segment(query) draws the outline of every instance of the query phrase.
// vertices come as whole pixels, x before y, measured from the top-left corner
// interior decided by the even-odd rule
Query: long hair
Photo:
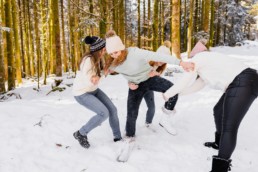
[[[106,61],[105,65],[104,70],[108,70],[109,67],[115,67],[120,65],[126,60],[128,53],[127,49],[123,50],[122,49],[120,56],[117,58],[113,58],[109,55]]]
[[[100,49],[102,50],[99,50],[95,52],[86,53],[82,59],[80,63],[81,64],[84,58],[90,58],[92,64],[92,68],[87,72],[91,71],[90,70],[95,72],[97,76],[101,77],[101,71],[103,71],[104,65],[103,63],[105,63],[103,59],[101,57],[101,53],[103,52],[100,52],[104,49]]]
[[[165,62],[163,65],[159,66],[156,70],[158,73],[162,74],[166,68],[167,64]],[[171,42],[167,40],[165,41],[164,41],[163,45],[169,49],[171,48]],[[156,62],[155,61],[151,61],[149,62],[150,66],[154,67],[152,66],[154,66]]]

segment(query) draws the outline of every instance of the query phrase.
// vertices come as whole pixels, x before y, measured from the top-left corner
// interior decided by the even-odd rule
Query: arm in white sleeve
[[[197,78],[197,72],[193,71],[191,72],[185,72],[181,78],[171,87],[163,94],[163,97],[167,100],[171,97],[175,96],[177,94],[181,93],[182,91],[183,90],[188,87],[191,82]]]
[[[174,56],[160,53],[146,50],[141,49],[137,49],[138,52],[136,52],[147,61],[149,62],[150,61],[162,62],[172,64],[178,65],[180,64],[180,60]]]
[[[204,89],[205,84],[203,80],[200,78],[198,78],[191,86],[186,88],[180,92],[179,96],[180,95],[185,95],[190,94],[194,92],[196,92],[202,89],[203,87]]]

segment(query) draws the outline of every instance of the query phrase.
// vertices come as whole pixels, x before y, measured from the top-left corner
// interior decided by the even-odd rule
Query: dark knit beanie
[[[93,53],[91,52],[95,52],[99,50],[100,50],[105,47],[106,43],[106,41],[99,37],[95,36],[86,36],[84,40],[85,43],[89,45],[90,45],[90,52]]]

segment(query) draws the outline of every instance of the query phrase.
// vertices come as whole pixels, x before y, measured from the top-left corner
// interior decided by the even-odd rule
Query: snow
[[[213,107],[220,97],[221,92],[206,87],[202,90],[196,93],[189,95],[180,97],[176,107],[177,113],[175,125],[178,131],[178,136],[169,135],[165,130],[158,125],[159,120],[162,114],[161,107],[164,102],[160,93],[155,93],[156,111],[153,124],[156,129],[156,133],[144,127],[145,116],[147,108],[144,100],[141,105],[137,122],[135,147],[127,163],[116,162],[116,158],[118,154],[121,143],[114,143],[108,120],[91,132],[88,136],[91,146],[89,149],[83,149],[71,135],[89,120],[93,113],[80,105],[76,102],[71,93],[71,88],[65,84],[72,84],[71,74],[64,75],[64,81],[60,86],[67,88],[62,92],[52,92],[46,95],[51,89],[51,84],[54,78],[48,78],[48,85],[44,86],[42,84],[39,92],[32,89],[37,87],[36,81],[28,80],[24,80],[24,84],[12,92],[19,94],[23,99],[16,99],[13,97],[5,101],[0,103],[0,172],[26,172],[30,171],[39,172],[116,172],[155,172],[159,171],[166,172],[207,172],[211,170],[212,155],[216,155],[217,151],[203,147],[204,141],[213,141],[215,128],[212,112]],[[241,172],[245,171],[254,172],[258,171],[258,162],[257,158],[258,150],[258,136],[256,132],[258,131],[258,112],[258,101],[256,100],[250,108],[239,129],[237,146],[232,156],[232,172]],[[128,89],[126,80],[120,75],[109,76],[100,84],[100,88],[109,96],[117,107],[120,120],[120,126],[123,136],[126,118],[126,106]],[[213,48],[210,50],[224,53],[240,60],[258,70],[258,42],[246,41],[244,45],[240,47],[219,47]],[[173,77],[165,77],[174,82],[180,77],[180,72]]]

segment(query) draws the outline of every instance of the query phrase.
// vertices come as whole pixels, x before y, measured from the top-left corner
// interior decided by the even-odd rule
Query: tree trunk
[[[158,0],[154,0],[154,13],[153,20],[154,18],[153,25],[153,51],[156,51],[158,47],[158,29],[159,21],[155,19],[158,19],[158,13],[159,15],[158,9],[159,5],[158,1],[159,2]]]
[[[172,31],[172,54],[178,58],[180,58],[180,27],[180,1],[178,0],[172,0]]]
[[[184,0],[184,28],[183,39],[184,37],[183,46],[183,52],[187,50],[187,9],[186,0]]]
[[[217,15],[217,20],[218,20],[217,24],[216,39],[216,44],[217,46],[220,42],[221,26],[220,14],[221,16],[220,12],[221,4],[221,0],[217,0],[220,2],[218,2]]]
[[[44,79],[43,84],[46,85],[47,69],[48,64],[47,55],[48,48],[47,47],[47,15],[46,8],[47,10],[46,5],[46,0],[40,0],[41,14],[41,20],[42,24],[41,31],[42,49],[42,67],[43,77]]]
[[[29,57],[30,69],[30,73],[33,78],[35,74],[34,56],[35,52],[34,54],[34,46],[33,41],[34,43],[33,34],[34,30],[33,29],[32,22],[33,18],[31,17],[30,10],[31,9],[30,6],[30,1],[28,0],[26,2],[27,9],[28,21],[28,34],[29,50]]]
[[[40,88],[39,84],[39,80],[41,75],[41,61],[40,54],[41,56],[40,51],[41,53],[40,48],[41,48],[40,45],[40,39],[39,30],[38,26],[39,28],[38,19],[39,21],[38,12],[39,11],[38,4],[39,4],[38,0],[34,0],[33,2],[33,6],[34,22],[35,39],[36,43],[36,52],[35,54],[37,63],[36,67],[37,71],[38,87],[38,89]]]
[[[199,30],[199,0],[194,0],[195,4],[194,11],[195,9],[194,16],[194,31],[196,34]]]
[[[140,0],[138,0],[138,37],[137,41],[138,39],[137,45],[140,49],[141,47],[141,18],[140,11],[141,5],[140,4]]]
[[[210,14],[209,16],[210,12],[210,0],[206,0],[204,4],[204,8],[203,12],[204,10],[203,15],[203,28],[204,32],[209,33],[209,18]]]
[[[74,31],[73,29],[74,35],[73,39],[74,48],[73,46],[74,50],[74,55],[75,71],[77,71],[79,63],[78,65],[79,60],[80,62],[79,49],[79,24],[78,20],[79,22],[78,16],[79,18],[78,14],[79,16],[79,11],[78,7],[75,7],[73,13],[74,11]],[[75,0],[77,1],[73,1],[77,4],[79,4],[79,0]]]
[[[151,49],[152,49],[152,43],[151,38],[152,40],[151,28],[150,24],[151,16],[151,0],[148,0],[148,48]]]
[[[93,14],[94,13],[93,8],[94,8],[93,5],[93,0],[89,0],[89,10],[91,14]],[[94,35],[94,27],[92,24],[90,27],[90,34],[93,35]],[[63,0],[61,0],[61,3],[63,3]],[[90,18],[92,18],[92,15],[91,16],[90,14]],[[62,8],[63,8],[63,7],[62,6]]]
[[[6,40],[6,32],[2,32],[2,37],[3,43],[2,47],[3,49],[3,55],[4,67],[4,71],[5,77],[4,75],[4,80],[7,80],[8,78],[8,67],[6,53],[7,53]],[[4,0],[2,0],[1,2],[0,0],[1,5],[1,9],[0,10],[1,10],[2,26],[6,26],[5,21],[5,13]]]
[[[107,4],[106,0],[100,0],[99,3],[101,11],[101,18],[99,26],[100,37],[104,38],[106,33],[107,23]]]
[[[224,24],[223,33],[223,43],[225,44],[226,43],[226,39],[227,33],[226,34],[227,30],[227,26],[228,25]],[[227,14],[228,10],[227,11],[227,6],[225,7],[226,9],[225,10],[225,14]],[[228,18],[228,15],[226,15],[225,18],[226,22]],[[226,0],[226,5],[228,2],[228,0]]]
[[[25,76],[28,77],[30,76],[30,69],[29,65],[30,67],[29,60],[29,44],[28,31],[29,33],[28,24],[28,18],[26,14],[26,7],[25,0],[23,0],[22,6],[23,21],[23,27],[24,31],[23,29],[24,47],[24,61],[25,65],[24,63],[25,69]]]
[[[15,89],[15,68],[14,61],[13,44],[13,39],[12,41],[13,35],[12,19],[11,10],[12,6],[11,5],[11,0],[5,0],[5,19],[6,27],[12,28],[12,30],[11,31],[6,33],[7,52],[8,66],[8,91],[11,90]]]
[[[13,12],[12,11],[13,19],[13,26],[15,46],[16,62],[15,60],[16,64],[16,75],[17,83],[20,84],[22,83],[21,68],[21,55],[19,39],[19,30],[18,26],[19,26],[18,18],[18,14],[17,5],[15,1],[16,0],[12,0],[12,4]]]
[[[18,1],[19,11],[19,22],[20,20],[19,24],[20,34],[21,52],[22,70],[22,77],[25,77],[25,72],[26,74],[25,70],[26,66],[25,68],[25,50],[24,46],[25,48],[24,43],[24,22],[22,6],[22,2],[20,0]]]
[[[164,12],[164,2],[162,1],[160,1],[160,41],[159,45],[161,45],[164,41],[164,34],[165,36],[164,31],[164,21],[165,17]]]
[[[0,28],[0,94],[2,94],[6,92],[5,85],[5,75],[4,60],[3,52],[2,43],[2,32]],[[1,16],[0,19],[0,26],[2,26]],[[1,10],[2,8],[2,6],[0,8]],[[3,4],[0,3],[0,4],[1,5]]]
[[[68,6],[69,22],[69,47],[71,63],[72,71],[75,72],[76,72],[75,56],[74,51],[74,41],[73,43],[74,39],[74,11],[73,13],[74,9],[74,5],[72,4],[71,4],[70,0],[68,0]]]
[[[211,0],[211,12],[210,27],[210,37],[209,42],[207,46],[209,49],[209,47],[214,45],[213,44],[214,39],[213,41],[214,37],[214,0]]]
[[[50,55],[50,74],[55,74],[56,72],[56,55],[55,38],[55,30],[53,26],[54,24],[53,18],[54,18],[52,5],[54,0],[49,0],[51,1],[47,1],[50,14],[49,17],[49,23],[48,21],[49,27],[49,39]]]
[[[55,51],[56,51],[54,59],[56,59],[56,63],[55,64],[56,68],[55,75],[61,77],[62,75],[62,66],[61,51],[60,36],[60,32],[59,15],[59,5],[58,1],[54,0],[51,1],[52,13],[53,17],[52,18],[53,23],[52,27],[53,39],[54,40],[53,44],[55,47]]]
[[[64,72],[68,72],[68,63],[67,54],[67,50],[65,38],[65,29],[64,25],[65,27],[64,18],[64,9],[63,11],[64,7],[63,0],[60,1],[61,5],[61,17],[62,27],[61,32],[62,30],[61,34],[62,32],[62,54],[63,60]],[[93,29],[91,25],[91,31],[93,35]]]
[[[125,9],[124,2],[125,1],[121,0],[119,7],[119,19],[120,23],[119,27],[120,26],[119,28],[120,32],[119,30],[119,35],[121,39],[123,42],[124,44],[125,42],[125,17],[124,13],[125,15]]]
[[[189,22],[188,30],[188,34],[187,38],[188,37],[187,50],[188,58],[190,55],[190,53],[192,49],[192,38],[193,22],[193,1],[195,0],[190,0],[190,7]]]

